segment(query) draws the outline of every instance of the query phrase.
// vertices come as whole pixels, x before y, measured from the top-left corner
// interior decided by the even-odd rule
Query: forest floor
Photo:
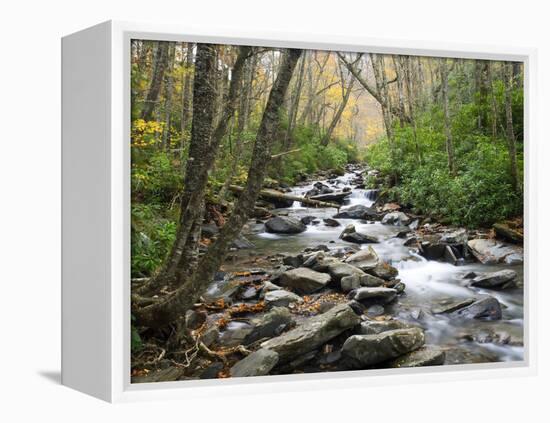
[[[319,173],[293,187],[270,186],[282,194],[281,198],[262,197],[258,204],[258,214],[249,221],[216,277],[195,308],[187,313],[185,324],[196,340],[183,351],[171,352],[160,336],[144,333],[144,345],[132,352],[132,382],[219,378],[279,374],[514,361],[523,359],[523,256],[521,220],[502,222],[493,228],[470,229],[446,226],[429,217],[416,215],[402,205],[384,202],[379,189],[366,186],[367,180],[376,180],[378,172],[365,166],[347,165],[345,174]],[[338,203],[338,207],[316,207],[287,198],[284,194]],[[218,232],[218,224],[205,222],[202,242],[205,249]]]

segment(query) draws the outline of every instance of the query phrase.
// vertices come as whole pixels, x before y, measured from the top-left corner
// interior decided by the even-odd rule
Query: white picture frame
[[[536,144],[532,134],[536,88],[536,53],[534,49],[497,46],[451,44],[432,41],[393,40],[296,33],[238,32],[212,28],[183,28],[176,26],[109,21],[65,37],[62,41],[62,300],[62,384],[110,402],[163,399],[196,396],[312,390],[367,385],[435,382],[451,379],[469,380],[481,378],[526,376],[536,373],[536,237],[537,211],[535,194],[537,181],[535,164]],[[520,61],[525,64],[525,209],[525,356],[522,362],[474,364],[420,368],[392,369],[228,379],[186,381],[131,385],[130,380],[130,171],[130,43],[132,39],[202,42],[348,51]]]

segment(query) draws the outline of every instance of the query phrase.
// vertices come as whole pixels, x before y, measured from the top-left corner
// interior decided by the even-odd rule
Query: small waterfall
[[[377,189],[368,189],[370,190],[366,190],[365,194],[366,198],[374,202],[378,198],[379,192],[381,190]]]

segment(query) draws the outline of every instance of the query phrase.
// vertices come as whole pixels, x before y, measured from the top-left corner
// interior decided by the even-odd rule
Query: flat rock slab
[[[425,346],[417,350],[408,353],[390,362],[388,366],[393,368],[414,367],[419,367],[428,366],[443,365],[445,361],[445,352],[440,348],[433,346]]]
[[[359,288],[364,287],[378,287],[383,286],[386,282],[385,280],[372,275],[367,274],[365,275],[354,275],[343,277],[340,282],[341,290],[346,293]]]
[[[345,208],[341,209],[341,211],[332,217],[336,218],[359,219],[377,218],[378,214],[374,208],[367,207],[363,205],[355,205]]]
[[[452,315],[463,318],[481,319],[490,320],[500,320],[502,317],[502,312],[501,307],[499,301],[495,298],[489,296],[476,301],[474,303],[455,312]]]
[[[342,348],[342,354],[350,359],[354,367],[359,368],[372,366],[398,357],[402,355],[420,348],[425,342],[424,332],[419,328],[411,328],[407,329],[400,329],[388,331],[375,335],[354,335],[347,339]]]
[[[291,288],[302,294],[308,294],[319,290],[325,287],[331,280],[331,276],[328,274],[315,271],[305,267],[301,267],[284,272],[279,279],[279,283],[284,286]]]
[[[468,306],[474,303],[475,299],[472,298],[468,299],[440,304],[432,309],[432,313],[437,314],[451,313]]]
[[[353,254],[346,258],[345,262],[353,265],[360,268],[361,270],[365,270],[375,268],[379,262],[379,258],[374,249],[370,245],[367,249],[363,249]]]
[[[294,324],[294,320],[293,316],[287,308],[283,307],[276,307],[264,314],[251,320],[252,330],[246,337],[243,343],[247,345],[262,339],[277,336],[287,328]]]
[[[268,341],[261,344],[262,348],[272,350],[278,353],[280,362],[287,362],[308,352],[312,351],[338,335],[360,323],[360,317],[346,304],[341,304],[334,307],[323,314],[312,317],[306,320],[294,329]]]
[[[280,306],[285,307],[292,303],[300,303],[304,300],[299,296],[295,294],[285,290],[274,290],[266,293],[264,299],[268,306],[276,307]]]
[[[362,276],[366,274],[363,271],[356,267],[352,265],[343,262],[335,261],[331,261],[326,265],[326,270],[331,276],[334,281],[339,282],[343,277],[355,275]]]
[[[229,370],[232,377],[237,377],[260,376],[267,375],[275,366],[279,360],[279,356],[275,351],[263,349],[261,349],[252,353],[243,359],[239,361]]]
[[[379,287],[361,287],[351,293],[353,299],[362,303],[367,304],[372,304],[376,303],[381,304],[386,304],[394,301],[398,293],[395,289],[391,288]]]
[[[505,269],[500,271],[496,272],[489,273],[475,277],[471,282],[471,286],[483,288],[494,289],[501,289],[510,287],[515,286],[514,282],[517,277],[517,273],[512,270]]]
[[[343,234],[342,237],[343,240],[349,242],[359,244],[377,243],[379,242],[377,238],[376,237],[357,232],[355,232],[351,233]]]
[[[395,212],[388,213],[383,217],[381,223],[384,224],[389,224],[393,225],[404,226],[408,225],[411,221],[411,217],[410,219],[405,213],[397,211],[393,211]]]
[[[387,321],[370,321],[364,322],[360,324],[356,331],[358,335],[376,335],[381,333],[393,330],[410,328],[411,326],[398,320],[391,320]]]
[[[512,264],[519,264],[523,263],[523,248],[519,246],[511,244],[501,243],[491,239],[474,239],[467,242],[472,253],[482,264],[495,264],[499,263]]]

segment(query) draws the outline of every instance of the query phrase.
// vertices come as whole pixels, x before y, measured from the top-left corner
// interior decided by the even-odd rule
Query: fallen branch
[[[268,189],[264,189],[260,191],[260,197],[267,200],[272,199],[285,200],[298,201],[305,204],[317,207],[330,207],[338,209],[341,207],[340,205],[335,203],[317,200],[314,200],[310,198],[302,197],[290,194],[285,194],[275,190]],[[239,193],[243,192],[243,188],[239,186],[234,185],[230,185],[229,188],[231,191]]]
[[[280,157],[286,155],[296,152],[301,151],[301,148],[296,148],[298,149],[295,149],[287,151],[272,155],[271,156],[272,159]]]

